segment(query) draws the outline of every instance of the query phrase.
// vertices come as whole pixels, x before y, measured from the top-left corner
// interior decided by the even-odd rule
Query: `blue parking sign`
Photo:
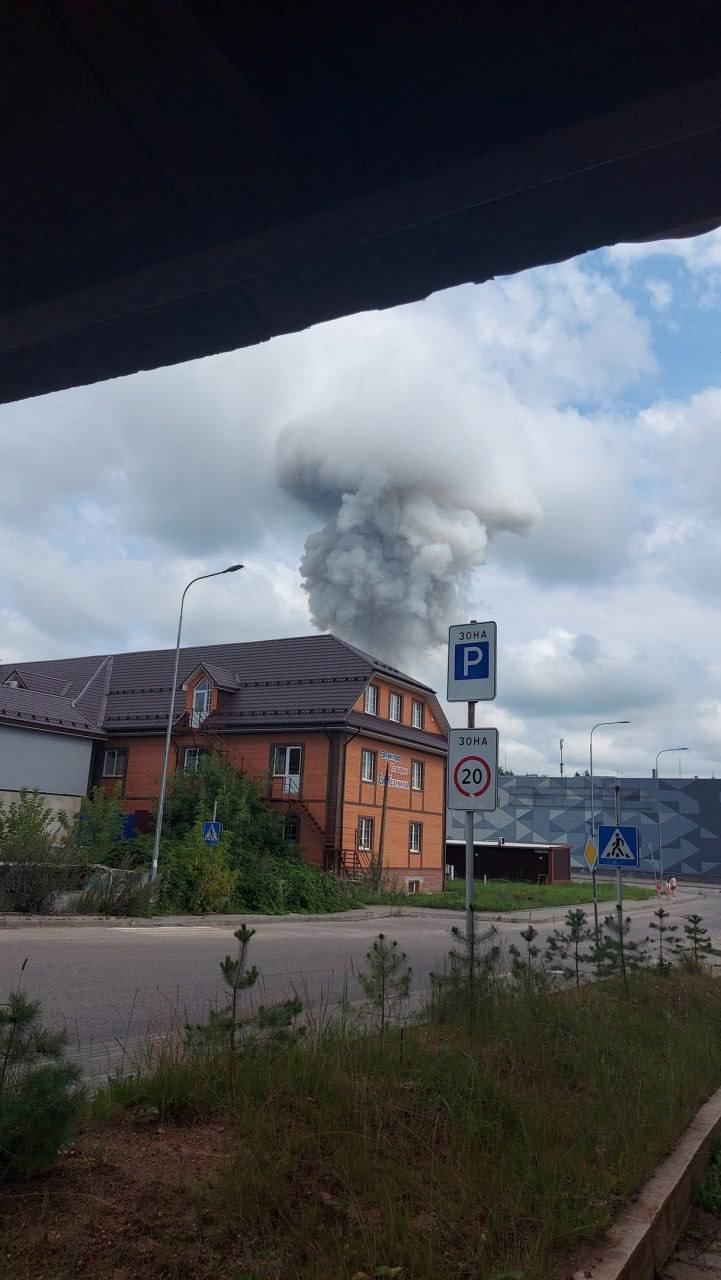
[[[487,679],[489,672],[490,645],[487,639],[481,641],[461,643],[455,646],[454,656],[455,680]]]
[[[447,696],[449,701],[476,701],[493,699],[496,695],[496,622],[477,623],[467,623],[449,627],[448,672]]]

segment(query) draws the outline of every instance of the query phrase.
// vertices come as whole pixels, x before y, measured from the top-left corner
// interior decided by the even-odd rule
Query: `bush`
[[[236,885],[237,875],[228,864],[225,845],[210,846],[203,841],[200,827],[188,831],[181,839],[164,842],[161,848],[160,863],[162,879],[159,897],[160,910],[170,912],[200,914],[228,909]]]
[[[238,868],[233,900],[233,910],[273,914],[281,914],[295,912],[321,913],[345,910],[359,905],[357,895],[351,887],[342,884],[330,874],[307,863],[297,854],[275,857],[244,854],[237,859]]]
[[[58,843],[54,825],[58,819],[39,792],[22,789],[18,800],[0,805],[0,863],[5,863],[0,874],[0,909],[31,913],[43,912],[54,893],[68,886],[74,875],[68,864],[72,862],[71,852],[63,845]]]
[[[11,994],[6,1006],[0,1008],[0,1178],[29,1177],[50,1167],[63,1144],[69,1140],[77,1124],[82,1098],[78,1087],[79,1071],[75,1066],[62,1061],[67,1040],[66,1032],[52,1033],[43,1028],[40,1022],[40,1004],[19,991]]]
[[[122,838],[124,820],[121,805],[121,789],[117,784],[108,796],[101,786],[96,786],[87,797],[83,798],[79,812],[69,817],[62,815],[60,823],[65,847],[72,852],[77,863],[115,865],[124,853]]]

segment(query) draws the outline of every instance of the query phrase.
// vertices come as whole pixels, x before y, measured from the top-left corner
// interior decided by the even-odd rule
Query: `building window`
[[[358,827],[358,849],[364,851],[371,851],[373,847],[373,830],[374,826],[373,819],[368,817],[360,817]]]
[[[361,771],[361,777],[363,782],[375,782],[376,778],[376,752],[364,749],[362,752]]]
[[[421,892],[421,881],[417,879],[411,879],[407,881],[407,892],[410,894],[416,894]]]
[[[420,854],[422,851],[422,823],[418,822],[411,822],[409,825],[409,848],[411,853]]]
[[[184,758],[184,771],[187,773],[197,773],[199,769],[202,760],[208,753],[206,748],[200,747],[189,747],[185,749]]]
[[[103,771],[103,776],[117,778],[125,776],[127,769],[127,749],[109,749],[104,752]]]
[[[378,715],[378,687],[370,683],[366,688],[364,698],[364,709],[367,714]]]
[[[389,700],[389,719],[396,722],[402,722],[402,712],[403,700],[401,695],[391,692]]]
[[[424,703],[421,701],[413,700],[412,707],[412,724],[414,728],[423,729],[424,725]]]
[[[411,789],[417,791],[422,791],[424,782],[424,766],[421,761],[413,760],[411,763]]]
[[[211,698],[211,686],[208,680],[202,680],[195,687],[193,691],[191,716],[190,718],[192,727],[200,725],[210,712]]]
[[[279,746],[273,747],[272,760],[272,769],[273,777],[281,777],[283,794],[298,795],[300,791],[302,756],[302,748],[298,746]]]
[[[294,814],[290,814],[285,817],[284,832],[284,837],[287,842],[297,844],[300,839],[300,819],[298,815]]]

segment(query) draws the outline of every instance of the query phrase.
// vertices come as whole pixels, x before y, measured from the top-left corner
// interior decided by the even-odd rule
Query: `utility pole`
[[[565,739],[561,738],[559,743],[560,751],[560,777],[563,778],[564,772],[563,750],[564,744],[564,740]]]

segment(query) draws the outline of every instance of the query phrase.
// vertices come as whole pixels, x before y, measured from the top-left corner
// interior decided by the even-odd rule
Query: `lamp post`
[[[164,810],[165,796],[175,703],[180,655],[181,637],[185,596],[192,585],[201,580],[236,572],[244,567],[241,563],[227,567],[223,570],[197,576],[188,583],[182,593],[178,624],[173,675],[165,741],[158,807],[156,817],[150,878],[153,882],[157,876],[158,862]]]
[[[661,755],[668,753],[675,753],[687,751],[687,747],[662,748],[656,755],[655,774],[656,779],[658,843],[659,871],[659,883],[663,893],[663,858],[662,837],[661,814],[660,788],[659,771],[659,760]]]
[[[596,837],[595,818],[594,787],[593,756],[593,735],[596,729],[603,727],[630,724],[629,720],[618,720],[607,722],[600,722],[592,726],[590,733],[589,755],[590,769],[591,832],[591,838],[595,841]],[[592,873],[592,886],[594,917],[594,927],[596,944],[598,947],[600,939],[599,933],[596,866]]]

